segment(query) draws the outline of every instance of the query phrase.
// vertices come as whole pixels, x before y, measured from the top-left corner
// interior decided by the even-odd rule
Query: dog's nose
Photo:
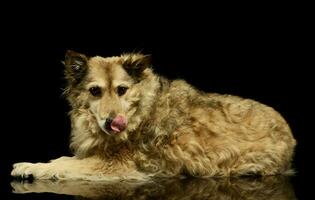
[[[104,126],[105,124],[105,129],[110,130],[111,130],[111,125],[113,121],[113,118],[111,117],[107,117],[109,118],[106,118],[105,122]]]
[[[125,117],[121,115],[118,115],[114,118],[110,117],[106,118],[104,126],[105,126],[104,128],[110,133],[119,133],[123,131],[127,128],[127,121],[126,117]]]

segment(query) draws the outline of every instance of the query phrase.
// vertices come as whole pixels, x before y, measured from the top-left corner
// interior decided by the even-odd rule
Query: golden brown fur
[[[252,100],[229,95],[208,94],[194,88],[182,80],[171,81],[154,74],[150,66],[148,57],[140,54],[127,54],[117,57],[104,58],[99,56],[90,58],[80,54],[70,51],[66,54],[65,67],[65,74],[68,84],[65,93],[72,108],[70,113],[72,125],[71,142],[70,146],[74,153],[74,157],[64,157],[45,164],[41,163],[35,164],[28,163],[16,164],[12,176],[27,176],[31,174],[36,178],[43,179],[57,178],[62,179],[108,180],[126,178],[144,179],[154,176],[177,176],[184,175],[201,177],[218,176],[267,175],[281,174],[290,172],[290,166],[296,142],[286,121],[272,108]],[[117,134],[109,133],[104,125],[107,118],[120,115],[129,122],[126,128]],[[123,95],[117,95],[117,89],[121,86],[129,88]],[[100,93],[93,97],[89,91],[93,87],[97,87]]]

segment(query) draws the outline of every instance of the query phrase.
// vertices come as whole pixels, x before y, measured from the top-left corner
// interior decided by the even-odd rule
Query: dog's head
[[[124,132],[132,121],[133,116],[137,113],[139,105],[145,89],[142,81],[147,78],[146,70],[150,72],[150,57],[142,54],[125,54],[121,56],[104,58],[98,56],[90,58],[82,54],[71,51],[67,51],[65,58],[65,75],[68,85],[65,91],[72,107],[82,109],[88,109],[90,113],[94,116],[101,130],[110,135],[116,135]]]

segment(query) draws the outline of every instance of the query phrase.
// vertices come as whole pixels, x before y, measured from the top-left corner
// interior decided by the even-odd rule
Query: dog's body
[[[270,175],[286,173],[290,171],[290,165],[296,143],[286,122],[275,110],[252,100],[244,99],[235,96],[204,93],[193,88],[182,80],[171,81],[155,75],[149,67],[148,57],[138,54],[130,54],[108,58],[96,57],[88,58],[84,55],[69,51],[66,56],[65,65],[65,73],[68,84],[65,93],[72,107],[71,113],[72,128],[71,147],[74,151],[75,157],[62,157],[47,163],[16,163],[11,175],[16,176],[25,176],[32,175],[36,178],[43,179],[55,178],[60,179],[108,180],[128,178],[143,179],[153,176],[174,176],[185,175],[202,177],[213,176],[238,176],[254,174],[261,175]]]

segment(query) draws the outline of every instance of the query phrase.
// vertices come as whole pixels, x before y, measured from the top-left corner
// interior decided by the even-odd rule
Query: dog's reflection
[[[13,192],[18,193],[29,193],[33,192],[37,193],[48,192],[52,193],[72,195],[76,196],[80,199],[147,199],[169,199],[176,200],[182,199],[187,200],[191,199],[196,200],[202,199],[221,200],[294,200],[296,199],[288,177],[280,176],[272,176],[260,178],[229,178],[195,179],[159,179],[149,182],[134,182],[130,181],[114,182],[111,183],[107,182],[70,181],[36,181],[32,183],[18,182],[12,182]]]

